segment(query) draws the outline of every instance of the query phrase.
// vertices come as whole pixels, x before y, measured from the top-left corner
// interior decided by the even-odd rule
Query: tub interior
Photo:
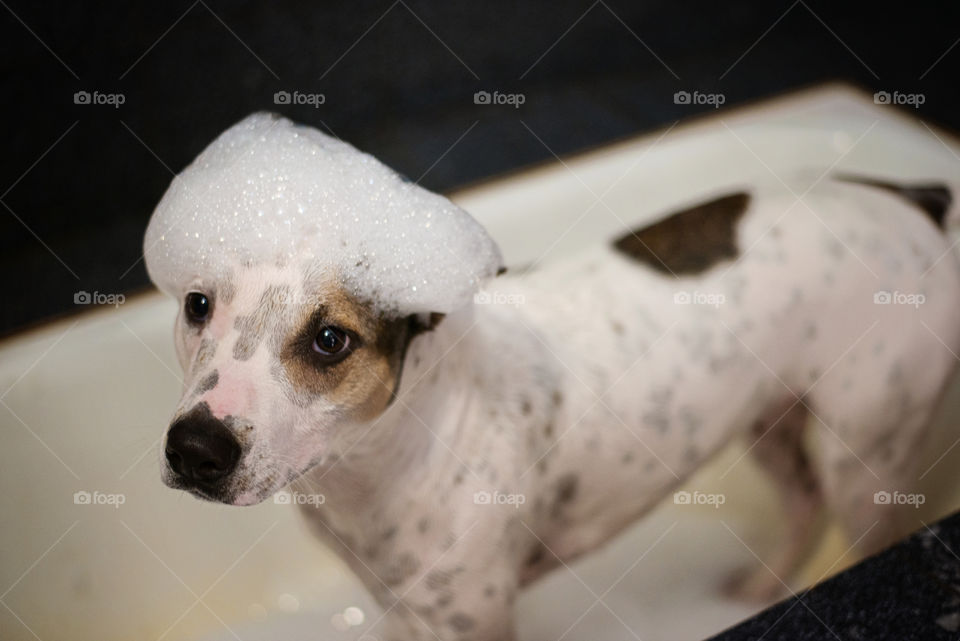
[[[154,292],[129,298],[122,306],[98,308],[7,339],[0,346],[0,419],[5,442],[0,455],[0,638],[11,640],[284,640],[359,639],[381,612],[343,563],[309,535],[294,507],[270,502],[244,509],[205,504],[164,487],[159,480],[159,443],[182,386],[171,339],[176,304]],[[510,265],[556,260],[701,196],[758,178],[802,193],[824,171],[844,170],[920,179],[958,175],[960,145],[952,136],[907,114],[874,104],[869,94],[832,84],[672,127],[461,190],[452,196],[491,230]],[[688,482],[688,487],[726,495],[724,509],[674,505],[670,498],[605,548],[546,577],[521,595],[516,613],[520,640],[699,639],[728,627],[763,607],[724,600],[718,587],[728,573],[768,555],[781,531],[778,507],[763,478],[735,442]],[[960,506],[954,471],[959,463],[960,385],[954,383],[937,419],[937,438],[923,455],[930,465],[922,481],[928,500],[917,514],[928,523]],[[832,524],[792,588],[796,590],[855,562],[849,543]],[[123,504],[75,504],[77,491],[122,496]]]

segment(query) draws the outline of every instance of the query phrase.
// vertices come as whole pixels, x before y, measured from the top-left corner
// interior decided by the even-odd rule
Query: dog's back
[[[502,330],[532,334],[529,343],[558,369],[563,402],[549,418],[550,436],[539,433],[529,447],[535,465],[518,484],[576,488],[576,499],[563,506],[563,518],[527,505],[537,533],[554,553],[569,558],[598,544],[643,513],[738,433],[762,440],[769,431],[813,420],[823,445],[822,465],[815,469],[792,432],[779,439],[798,451],[770,453],[794,463],[795,474],[843,516],[854,539],[875,519],[884,523],[864,540],[864,549],[873,550],[901,532],[890,510],[873,502],[874,492],[897,488],[906,493],[916,477],[914,452],[960,350],[960,271],[946,227],[954,224],[956,208],[942,199],[949,191],[903,193],[885,185],[827,179],[801,198],[760,189],[727,194],[664,218],[652,235],[642,228],[572,259],[519,276],[494,280],[491,294],[518,305],[482,307],[482,323],[503,324]],[[686,229],[668,229],[671,220],[691,214]]]

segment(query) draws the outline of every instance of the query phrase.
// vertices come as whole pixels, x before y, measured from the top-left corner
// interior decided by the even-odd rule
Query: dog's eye
[[[187,318],[191,323],[198,324],[204,323],[208,318],[210,311],[210,301],[204,294],[197,292],[191,292],[186,295],[184,310]]]
[[[313,348],[315,352],[325,357],[332,357],[346,354],[351,342],[349,335],[344,330],[331,326],[326,326],[321,328],[314,339]]]

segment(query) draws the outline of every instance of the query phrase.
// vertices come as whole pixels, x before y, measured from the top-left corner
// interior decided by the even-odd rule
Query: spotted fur
[[[787,577],[808,545],[816,509],[831,508],[864,552],[877,550],[903,531],[902,512],[871,500],[878,489],[906,490],[917,475],[915,453],[960,349],[960,267],[949,237],[918,213],[917,205],[948,230],[955,217],[940,193],[862,181],[825,181],[804,196],[804,207],[759,186],[689,208],[574,257],[527,272],[511,271],[486,284],[475,304],[442,317],[426,309],[404,318],[373,302],[359,299],[335,273],[318,273],[308,260],[234,265],[229,280],[183,282],[183,291],[201,289],[214,299],[212,318],[200,329],[178,320],[177,350],[187,376],[179,417],[194,411],[224,423],[243,441],[243,459],[210,499],[237,505],[253,505],[282,488],[324,495],[322,504],[300,506],[309,526],[348,563],[388,613],[374,634],[383,640],[512,640],[516,590],[603,544],[663,499],[728,442],[740,436],[760,441],[752,451],[789,506],[788,540],[768,566]],[[353,350],[336,364],[319,362],[310,347],[319,329],[332,324],[351,332]],[[781,585],[759,575],[738,579],[732,590],[769,599]],[[924,294],[925,303],[916,307],[874,303],[879,291]],[[808,407],[816,412],[821,455],[811,458],[805,450]],[[176,488],[184,486],[165,468],[164,479]]]

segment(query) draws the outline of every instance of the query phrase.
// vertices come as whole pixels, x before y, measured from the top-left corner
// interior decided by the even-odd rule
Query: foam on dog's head
[[[226,278],[237,269],[266,264],[298,265],[312,273],[328,271],[359,299],[370,301],[383,311],[400,314],[431,312],[448,313],[467,304],[483,280],[494,275],[502,262],[496,244],[471,216],[445,198],[406,181],[375,158],[321,132],[263,112],[248,117],[219,136],[173,181],[150,219],[144,243],[147,272],[161,290],[180,298],[194,281]]]

